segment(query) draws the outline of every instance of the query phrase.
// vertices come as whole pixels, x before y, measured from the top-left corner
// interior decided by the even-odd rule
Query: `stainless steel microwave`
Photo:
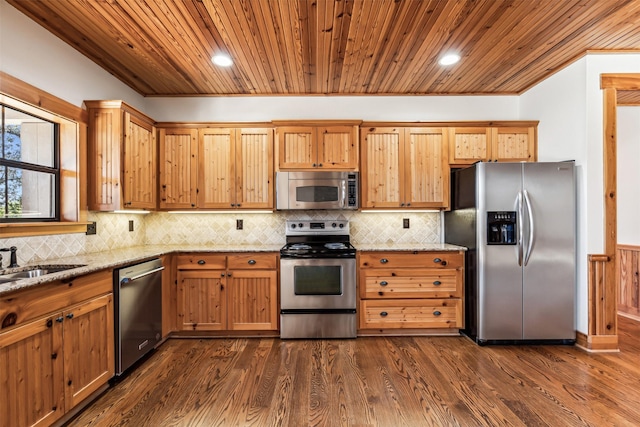
[[[276,172],[276,210],[294,210],[327,209],[332,210],[357,209],[359,205],[358,194],[358,188],[359,176],[358,172],[326,172],[307,171],[303,172]]]

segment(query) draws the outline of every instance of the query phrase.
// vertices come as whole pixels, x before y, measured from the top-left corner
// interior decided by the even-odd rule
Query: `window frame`
[[[46,218],[12,217],[4,217],[0,216],[0,223],[16,223],[47,222],[60,222],[60,162],[59,125],[56,123],[33,114],[16,108],[10,105],[0,102],[0,124],[5,126],[5,107],[14,111],[25,114],[52,124],[53,128],[52,142],[53,146],[53,167],[45,166],[22,161],[7,159],[0,155],[0,167],[4,167],[18,169],[25,171],[45,173],[52,175],[54,183],[53,206],[53,216]],[[0,133],[4,134],[3,129]],[[4,197],[7,198],[7,193]]]
[[[87,220],[86,187],[86,146],[88,115],[87,111],[1,71],[0,72],[0,103],[58,124],[58,149],[60,174],[59,203],[59,221],[23,222],[0,222],[0,238],[33,236],[76,233],[86,233]]]

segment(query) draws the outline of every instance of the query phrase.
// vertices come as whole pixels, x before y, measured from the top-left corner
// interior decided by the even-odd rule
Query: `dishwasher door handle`
[[[136,276],[130,278],[128,277],[123,278],[120,283],[122,285],[126,285],[134,281],[147,276],[161,271],[165,269],[165,267],[163,266],[147,272],[146,272]]]

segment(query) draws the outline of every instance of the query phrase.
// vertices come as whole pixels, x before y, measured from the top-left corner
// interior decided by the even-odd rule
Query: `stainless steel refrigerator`
[[[463,332],[480,344],[525,343],[543,342],[571,344],[575,342],[575,241],[576,219],[575,169],[573,161],[553,163],[481,163],[452,172],[452,210],[445,213],[445,242],[468,247],[465,265],[465,328]]]

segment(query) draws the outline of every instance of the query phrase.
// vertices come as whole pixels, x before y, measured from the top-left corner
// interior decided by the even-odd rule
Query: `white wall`
[[[0,0],[0,70],[79,107],[84,100],[101,99],[122,99],[141,111],[145,111],[145,99],[74,49],[35,23],[4,0]]]
[[[295,119],[355,119],[371,121],[438,121],[467,120],[518,120],[518,96],[512,96],[327,96],[281,97],[235,96],[231,97],[150,98],[147,113],[157,121],[185,121],[206,122],[210,121],[231,122],[265,121]]]
[[[629,245],[640,245],[640,192],[640,181],[640,107],[635,106],[631,107],[617,107],[617,139],[618,143],[617,168],[618,189],[617,194],[618,206],[618,243]]]
[[[520,97],[520,111],[522,119],[539,118],[539,157],[541,161],[573,158],[577,162],[578,186],[577,291],[576,325],[579,332],[587,333],[588,308],[587,254],[602,254],[604,249],[603,160],[603,102],[599,76],[604,73],[640,73],[640,54],[624,54],[596,54],[588,55],[529,90]]]

